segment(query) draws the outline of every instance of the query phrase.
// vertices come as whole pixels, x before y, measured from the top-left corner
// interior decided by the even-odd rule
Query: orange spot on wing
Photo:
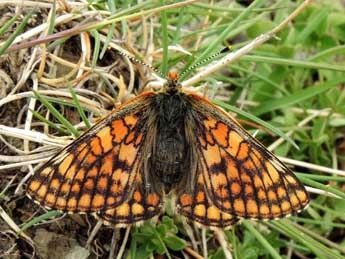
[[[125,141],[127,143],[129,143],[133,141],[134,139],[135,133],[133,130],[127,137]]]
[[[281,200],[281,198],[285,198],[287,195],[287,194],[284,188],[282,187],[278,187],[277,194],[278,192],[278,196]]]
[[[137,117],[132,115],[127,115],[129,116],[125,116],[124,120],[125,120],[126,125],[130,126],[131,128],[137,123],[138,119]]]
[[[205,193],[201,191],[199,191],[196,196],[196,202],[199,203],[206,201],[205,200]]]
[[[134,203],[132,206],[132,214],[135,215],[140,215],[144,214],[144,207],[141,205],[137,203]]]
[[[56,190],[59,189],[60,185],[60,181],[57,179],[53,179],[50,184],[50,188],[52,188]]]
[[[207,210],[207,218],[213,220],[219,220],[221,216],[220,213],[219,209],[218,209],[214,206],[210,206]]]
[[[99,168],[95,165],[96,166],[93,166],[91,170],[87,172],[87,177],[92,178],[90,177],[94,178],[98,176],[99,172]]]
[[[138,134],[138,135],[135,141],[135,145],[139,145],[142,141],[143,135],[142,134]]]
[[[29,186],[29,190],[30,192],[34,192],[38,190],[40,188],[41,184],[41,182],[37,180],[33,180],[33,182],[32,180]]]
[[[119,119],[112,122],[112,124],[111,129],[112,127],[111,134],[113,137],[113,141],[117,142],[117,143],[121,142],[128,133],[128,128],[126,127],[121,119]]]
[[[68,183],[63,183],[61,187],[61,192],[66,193],[68,193],[71,187],[72,186]]]
[[[90,153],[89,153],[86,158],[85,160],[87,164],[91,164],[96,160],[96,156],[95,156]]]
[[[71,164],[74,159],[75,158],[73,154],[69,154],[63,161],[60,165],[59,164],[58,170],[62,176],[67,170],[68,170]]]
[[[47,191],[47,187],[46,185],[42,185],[38,190],[37,192],[37,196],[41,199],[40,200],[46,195]]]
[[[110,153],[104,157],[102,165],[100,170],[100,174],[107,175],[111,175],[113,171],[113,165],[114,157],[112,153]]]
[[[269,208],[267,204],[261,204],[259,208],[260,213],[263,217],[268,218],[270,217],[270,212]]]
[[[221,162],[221,156],[219,151],[219,147],[215,145],[214,146],[208,145],[206,150],[203,150],[204,156],[206,160],[206,163],[209,167],[213,165]]]
[[[83,180],[85,176],[85,171],[82,167],[76,174],[75,176],[75,180]]]
[[[93,137],[90,142],[90,146],[92,151],[95,156],[99,156],[99,155],[103,154],[103,152],[100,140],[98,137]]]
[[[275,192],[271,190],[269,190],[268,193],[268,199],[271,201],[277,201],[277,197]]]
[[[72,192],[75,193],[79,193],[80,191],[80,185],[77,183],[73,184],[73,185],[71,189]]]
[[[216,126],[217,122],[218,121],[210,117],[208,119],[204,121],[204,124],[207,129],[212,128],[214,128]]]
[[[227,177],[232,180],[239,180],[240,178],[240,176],[236,165],[234,161],[229,159],[226,159],[227,165]],[[225,156],[223,152],[222,153],[223,158]]]
[[[87,145],[85,143],[83,144],[79,147],[78,146],[76,154],[78,154],[77,157],[77,158],[79,161],[83,160],[85,156],[89,151],[89,149],[84,147]]]
[[[230,210],[232,207],[231,203],[229,202],[231,201],[225,201],[222,203],[222,207],[228,211],[230,211]]]
[[[52,206],[54,205],[56,200],[56,196],[54,194],[50,193],[48,193],[45,198],[46,205],[48,206]]]
[[[249,150],[249,147],[247,143],[243,142],[239,145],[239,151],[237,155],[237,159],[242,160],[246,158],[247,158]],[[250,165],[249,168],[251,168]]]
[[[258,190],[257,195],[260,200],[265,201],[266,199],[266,194],[264,190],[263,189],[259,189],[259,192]]]
[[[89,194],[83,194],[79,199],[79,200],[78,204],[81,209],[84,210],[84,211],[89,209],[90,208],[91,198]]]
[[[137,202],[140,202],[142,198],[142,196],[140,192],[139,191],[135,191],[133,195],[133,199]]]
[[[247,200],[246,204],[246,208],[248,213],[251,217],[257,217],[258,215],[258,208],[257,203],[252,199],[248,199],[250,200]]]
[[[291,207],[289,202],[288,201],[284,201],[281,203],[281,207],[284,212],[290,211],[290,209]]]
[[[206,209],[204,205],[196,205],[194,209],[194,213],[196,216],[203,217],[206,215]]]
[[[111,128],[109,127],[105,127],[99,131],[99,132],[95,135],[99,137],[100,141],[100,145],[102,146],[103,150],[103,152],[107,152],[113,148],[112,138],[113,138],[112,134],[111,133]]]
[[[214,141],[212,135],[208,132],[206,132],[206,140],[208,144],[213,145],[214,145]]]
[[[231,184],[231,193],[234,195],[238,195],[241,191],[241,186],[238,184],[240,183],[234,182]]]
[[[116,202],[115,201],[114,197],[111,197],[111,196],[107,198],[107,202],[106,200],[108,206],[111,205],[112,205]]]
[[[253,194],[253,187],[249,185],[245,185],[245,191],[244,189],[245,195],[249,196]]]
[[[97,187],[96,187],[98,191],[102,192],[106,190],[108,187],[108,178],[107,176],[103,176],[99,178],[97,182]]]
[[[119,159],[122,161],[126,161],[129,166],[132,166],[137,154],[138,150],[134,145],[133,143],[127,144],[129,145],[122,144],[119,151]]]
[[[125,203],[121,205],[116,208],[116,214],[119,216],[128,216],[130,211],[130,208],[128,203]]]
[[[273,166],[270,161],[266,161],[265,164],[266,167],[269,175],[270,175],[270,177],[274,183],[278,183],[280,179],[280,177],[277,171]]]
[[[93,190],[95,186],[94,181],[93,179],[87,179],[87,180],[84,185],[84,189],[85,188],[89,190]]]
[[[229,131],[227,126],[226,125],[222,123],[218,123],[216,128],[211,130],[212,133],[214,137],[217,142],[218,143],[224,147],[228,146],[228,138],[227,140],[228,135],[228,131]]]
[[[229,137],[228,137],[230,145],[228,149],[229,152],[231,156],[235,157],[239,149],[239,146],[243,139],[236,131],[233,130],[229,132]]]
[[[302,203],[303,204],[307,203],[308,201],[308,197],[304,191],[297,190],[299,191],[296,192],[299,199]]]
[[[53,174],[53,169],[51,167],[47,167],[43,169],[40,173],[41,177],[42,176],[48,177],[52,172]]]
[[[147,203],[152,206],[158,206],[160,201],[160,199],[158,195],[153,193],[150,193],[147,197]]]
[[[105,201],[104,196],[104,195],[99,194],[95,194],[95,195],[92,201],[92,206],[95,207],[99,208],[100,207],[104,206]]]
[[[74,198],[69,198],[68,202],[67,203],[67,209],[71,211],[72,211],[76,210],[77,202],[78,201]]]
[[[186,206],[190,206],[192,203],[192,196],[190,195],[185,194],[181,195],[180,199],[180,203],[183,207]]]
[[[66,199],[61,197],[58,197],[55,205],[56,207],[61,209],[65,208],[66,204]]]
[[[281,215],[281,211],[279,206],[274,204],[271,206],[271,212],[272,210],[273,217],[279,217]]]
[[[239,199],[235,199],[234,202],[234,210],[239,213],[242,214],[245,212],[245,206],[243,200]]]

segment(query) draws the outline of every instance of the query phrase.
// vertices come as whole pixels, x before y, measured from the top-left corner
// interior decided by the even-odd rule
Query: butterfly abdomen
[[[180,181],[188,166],[187,162],[188,146],[186,143],[185,128],[184,129],[186,114],[188,110],[188,106],[185,102],[182,94],[178,93],[174,94],[159,93],[157,96],[155,108],[157,109],[156,114],[157,116],[155,122],[157,132],[153,146],[153,151],[152,151],[150,167],[153,174],[157,180],[163,183],[165,190],[169,192],[174,185]]]

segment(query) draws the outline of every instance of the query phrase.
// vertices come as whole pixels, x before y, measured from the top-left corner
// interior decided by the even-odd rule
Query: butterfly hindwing
[[[177,206],[177,212],[182,215],[188,219],[193,220],[203,225],[208,226],[224,228],[235,224],[238,220],[237,218],[229,214],[224,213],[218,208],[211,203],[206,192],[206,187],[204,181],[203,174],[199,173],[196,179],[195,185],[191,193],[190,192],[182,193],[177,197],[176,208]]]
[[[304,187],[290,170],[285,166],[271,153],[252,137],[233,119],[226,113],[205,99],[195,94],[187,94],[194,111],[196,140],[198,148],[198,154],[208,195],[212,203],[223,212],[240,217],[258,219],[269,219],[280,218],[297,212],[303,209],[309,202],[309,197]]]
[[[150,219],[160,214],[163,206],[163,203],[161,195],[155,192],[151,191],[145,189],[141,179],[141,174],[138,174],[134,189],[129,198],[129,199],[120,205],[109,209],[100,211],[96,213],[97,217],[102,219],[117,226],[124,226],[136,223]]]
[[[149,108],[149,101],[155,94],[151,92],[146,92],[121,106],[112,112],[79,138],[64,149],[44,165],[31,179],[28,185],[28,193],[30,197],[38,202],[43,206],[69,212],[88,212],[104,210],[117,206],[125,202],[133,192],[136,177],[141,168],[143,158],[140,151],[145,138],[147,112]]]

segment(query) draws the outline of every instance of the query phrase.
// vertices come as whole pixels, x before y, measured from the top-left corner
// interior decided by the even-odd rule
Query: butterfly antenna
[[[123,56],[128,58],[128,59],[134,63],[136,63],[144,66],[149,68],[151,70],[155,72],[161,76],[162,78],[166,78],[166,76],[158,69],[138,59],[128,54],[121,51],[117,50],[119,54]]]
[[[181,73],[180,77],[182,78],[185,74],[193,70],[199,66],[206,63],[216,57],[222,54],[232,50],[232,46],[230,45],[228,45],[228,46],[217,52],[207,57],[199,62],[198,62],[185,70],[185,71]]]

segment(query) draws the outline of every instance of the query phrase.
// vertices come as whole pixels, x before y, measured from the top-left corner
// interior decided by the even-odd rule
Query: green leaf
[[[183,239],[179,238],[176,236],[168,236],[164,238],[164,241],[168,248],[169,248],[174,251],[179,251],[185,248],[186,247],[186,243]]]

